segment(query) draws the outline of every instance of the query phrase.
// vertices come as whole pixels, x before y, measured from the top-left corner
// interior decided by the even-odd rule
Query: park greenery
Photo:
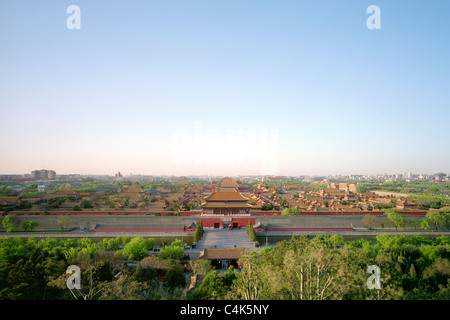
[[[436,211],[430,211],[426,213],[425,217],[419,220],[412,219],[408,221],[407,220],[404,215],[400,214],[397,209],[388,209],[383,213],[395,227],[396,229],[401,228],[405,229],[407,221],[416,228],[419,227],[426,231],[432,227],[436,230],[441,227],[447,226],[447,230],[450,222],[450,214],[448,213]],[[370,229],[373,227],[372,223],[367,220],[371,219],[366,217],[363,218],[363,225]]]
[[[446,194],[450,193],[450,183],[436,183],[429,181],[397,181],[375,182],[368,181],[363,183],[366,188],[371,189],[377,189],[383,191],[387,191],[404,193],[419,194],[425,193],[442,194]]]
[[[88,297],[94,299],[161,299],[179,296],[179,292],[186,284],[182,262],[186,258],[181,240],[176,240],[169,244],[163,246],[161,250],[157,255],[149,256],[149,252],[156,246],[156,239],[139,237],[131,238],[125,237],[108,238],[95,242],[88,238],[59,240],[52,238],[37,240],[33,238],[25,239],[4,237],[0,239],[0,299],[5,300],[25,299],[29,300],[54,299],[73,299],[72,295],[67,288],[65,282],[67,278],[65,271],[69,265],[78,265],[82,271],[82,283],[92,286],[93,292],[102,292],[96,297]],[[138,264],[135,268],[125,266],[128,264]],[[89,277],[93,280],[91,284]]]
[[[75,299],[66,286],[67,277],[66,270],[69,265],[80,266],[82,289],[86,299],[126,300],[131,299],[191,299],[195,300],[238,299],[252,300],[257,299],[283,300],[336,299],[354,300],[377,299],[450,299],[449,283],[450,269],[450,239],[446,236],[433,237],[380,234],[374,242],[364,239],[349,241],[338,235],[318,234],[314,237],[302,236],[278,242],[277,247],[265,247],[258,251],[246,253],[239,261],[241,267],[237,269],[231,267],[225,271],[215,270],[206,259],[189,261],[183,250],[182,241],[176,240],[163,246],[159,252],[151,254],[156,246],[156,239],[139,237],[133,238],[124,237],[108,238],[95,242],[88,238],[59,240],[52,238],[39,240],[32,238],[25,239],[4,237],[0,239],[0,299],[8,300],[19,299],[65,299]],[[368,265],[380,266],[382,288],[378,290],[369,290],[366,285]],[[191,290],[187,290],[189,274],[185,270],[190,270],[191,275],[201,275],[200,282]]]
[[[450,299],[449,282],[450,267],[449,260],[449,237],[441,236],[433,240],[419,236],[401,236],[379,235],[375,244],[363,239],[352,241],[346,241],[340,236],[317,235],[314,239],[304,236],[280,242],[276,247],[271,247],[247,254],[241,260],[242,268],[239,272],[231,268],[224,272],[210,271],[199,287],[187,294],[188,299],[239,299],[252,300],[256,299],[273,300],[348,299],[352,300],[379,299]],[[367,267],[374,264],[380,266],[382,288],[378,290],[370,290],[366,287]]]
[[[449,210],[450,204],[450,183],[437,183],[425,181],[393,181],[380,183],[376,182],[368,182],[359,183],[359,188],[361,188],[365,191],[379,191],[406,194],[416,202],[419,207],[426,209],[440,209]]]

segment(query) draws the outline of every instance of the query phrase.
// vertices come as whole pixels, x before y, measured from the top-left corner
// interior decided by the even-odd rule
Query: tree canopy
[[[242,255],[239,272],[231,267],[226,271],[213,270],[208,261],[202,260],[190,263],[193,273],[201,275],[199,284],[190,291],[183,292],[187,285],[182,259],[185,259],[181,240],[176,240],[167,246],[160,256],[149,256],[147,251],[155,245],[154,239],[120,237],[93,241],[89,238],[60,240],[52,238],[42,240],[0,237],[0,299],[74,299],[65,284],[67,277],[66,268],[73,263],[80,267],[82,275],[81,284],[85,293],[92,287],[92,294],[85,296],[90,299],[253,299],[285,300],[334,299],[362,300],[369,299],[449,299],[450,255],[450,238],[446,236],[432,237],[383,234],[377,236],[375,241],[360,239],[349,241],[338,235],[318,234],[314,237],[302,236],[278,242],[276,247],[267,247]],[[370,290],[366,284],[368,278],[367,269],[369,265],[379,266],[381,273],[381,290]],[[137,267],[129,269],[124,262],[133,260]]]

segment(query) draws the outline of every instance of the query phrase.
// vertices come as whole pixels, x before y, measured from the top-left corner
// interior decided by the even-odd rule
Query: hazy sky
[[[0,173],[27,173],[35,169],[53,169],[59,174],[69,173],[92,174],[167,174],[184,175],[197,174],[230,175],[267,173],[287,175],[316,174],[433,173],[450,171],[450,1],[347,0],[339,1],[236,0],[64,1],[38,1],[2,0],[0,4],[0,116],[1,130]],[[378,5],[381,11],[381,30],[368,30],[366,20],[372,15],[365,11],[371,5]],[[79,5],[81,29],[69,30],[65,22],[71,15],[65,11],[72,4]]]

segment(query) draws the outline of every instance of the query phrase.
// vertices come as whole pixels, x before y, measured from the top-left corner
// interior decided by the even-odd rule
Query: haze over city
[[[104,174],[195,175],[297,175],[427,173],[450,172],[449,125],[450,45],[448,40],[450,4],[446,1],[338,1],[136,1],[118,2],[81,1],[1,1],[0,7],[0,115],[3,132],[0,162],[0,174],[24,174],[43,167],[54,170],[59,174]],[[67,9],[73,3],[81,8],[81,29],[71,30],[66,27]],[[367,29],[367,7],[374,4],[381,8],[381,30]]]

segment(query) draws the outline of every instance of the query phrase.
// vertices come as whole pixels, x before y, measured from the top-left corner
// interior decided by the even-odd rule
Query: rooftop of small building
[[[203,252],[203,256],[205,259],[212,260],[229,259],[233,259],[237,260],[241,258],[242,255],[246,252],[246,248],[205,248]]]

